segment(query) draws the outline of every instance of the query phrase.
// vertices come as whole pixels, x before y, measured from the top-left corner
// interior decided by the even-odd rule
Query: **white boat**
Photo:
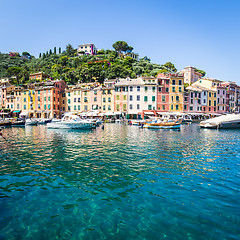
[[[226,114],[228,115],[224,115],[210,119],[200,122],[199,126],[202,128],[212,128],[219,129],[223,128],[227,129],[234,128],[240,128],[240,114]]]
[[[96,125],[94,122],[89,120],[90,119],[85,120],[80,118],[79,116],[75,115],[66,115],[60,120],[62,121],[52,121],[52,122],[47,124],[48,129],[49,128],[53,128],[70,129],[91,129],[96,127]]]
[[[31,118],[30,119],[26,119],[26,120],[25,124],[28,125],[37,125],[38,123],[39,122],[35,119]]]

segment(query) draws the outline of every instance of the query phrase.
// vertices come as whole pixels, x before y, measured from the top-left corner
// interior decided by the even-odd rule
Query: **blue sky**
[[[73,0],[44,0],[40,1],[28,0],[13,0],[5,1],[1,0],[0,5],[1,12],[0,17],[0,52],[5,53],[12,51],[22,52],[27,51],[38,57],[40,52],[45,52],[55,47],[64,47],[70,42],[76,49],[79,44],[88,43],[94,43],[98,49],[112,49],[112,45],[115,41],[123,40],[134,47],[133,51],[139,53],[140,57],[148,56],[152,62],[162,64],[168,61],[173,62],[179,71],[187,66],[193,66],[206,71],[208,77],[212,77],[226,81],[235,81],[240,84],[240,78],[238,72],[240,65],[240,13],[240,1],[236,0],[152,0],[145,1],[139,0],[123,0],[119,1],[109,0],[93,0],[89,1]]]

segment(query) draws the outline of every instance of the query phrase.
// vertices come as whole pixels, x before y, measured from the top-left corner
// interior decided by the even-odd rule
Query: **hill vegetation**
[[[96,55],[84,55],[78,56],[77,49],[74,49],[69,43],[66,47],[65,51],[61,52],[61,48],[58,49],[58,54],[55,46],[53,50],[50,50],[45,53],[40,53],[38,58],[33,57],[27,52],[23,52],[21,56],[11,56],[8,54],[0,54],[0,77],[12,77],[12,83],[17,84],[22,84],[30,82],[29,78],[29,74],[39,72],[44,72],[49,75],[52,80],[61,79],[66,81],[67,83],[74,84],[78,82],[85,82],[98,81],[101,83],[106,79],[124,78],[129,76],[129,77],[134,78],[138,76],[156,76],[158,72],[176,72],[177,70],[173,64],[169,62],[162,65],[151,63],[150,59],[147,57],[142,58],[138,61],[128,56],[124,56],[123,52],[130,52],[134,49],[121,40],[113,44],[114,50],[99,50]]]

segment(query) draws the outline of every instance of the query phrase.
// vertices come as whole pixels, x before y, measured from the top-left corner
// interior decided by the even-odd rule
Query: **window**
[[[123,104],[123,110],[124,110],[128,109],[126,108],[126,104]]]
[[[225,99],[223,97],[223,104],[225,104]],[[224,110],[224,109],[223,108],[223,110]]]
[[[17,109],[21,108],[20,107],[18,103],[17,105]],[[39,106],[39,108],[40,108],[40,107]]]
[[[108,97],[108,102],[111,102],[111,97]]]
[[[76,98],[74,98],[74,102],[76,102]]]
[[[119,95],[116,95],[116,100],[119,100]]]
[[[127,95],[123,95],[123,100],[127,100]]]
[[[129,108],[132,109],[132,104],[131,105],[130,103]]]
[[[211,100],[209,100],[209,106],[211,106]]]
[[[166,92],[169,92],[169,88],[167,86],[166,88]]]
[[[140,101],[140,95],[137,95],[137,101]]]
[[[146,96],[144,96],[144,101],[147,102],[148,101],[148,97]]]
[[[214,97],[216,97],[216,93],[214,93]]]
[[[108,110],[111,110],[111,106],[109,104],[108,106]]]
[[[152,102],[155,102],[155,96],[152,96]]]
[[[26,98],[24,98],[24,102],[26,102]]]
[[[84,97],[84,102],[88,102],[87,97]]]
[[[218,90],[218,94],[220,94],[220,90]]]
[[[48,104],[48,108],[50,111],[50,104]]]
[[[117,111],[121,110],[120,109],[120,107],[118,103],[116,106]]]
[[[97,101],[97,97],[94,97],[94,101],[96,102]]]
[[[130,91],[133,91],[133,87],[131,85],[130,87]]]
[[[179,105],[176,105],[176,110],[179,110]]]
[[[162,110],[165,110],[165,105],[162,105]]]
[[[148,105],[148,110],[152,110],[152,105]]]
[[[80,105],[78,105],[78,110],[80,110]]]
[[[216,106],[216,101],[214,101],[214,106]]]
[[[108,90],[108,94],[111,94],[111,90]]]
[[[74,105],[74,110],[77,110],[76,105]]]
[[[68,96],[70,96],[70,92],[68,92]]]
[[[182,85],[182,80],[179,80],[179,85]]]
[[[176,96],[176,101],[179,101],[179,96]]]
[[[140,91],[140,86],[137,86],[137,91]]]
[[[106,102],[106,98],[104,96],[103,101],[104,102]]]
[[[171,105],[171,110],[173,110],[173,105]]]
[[[85,97],[87,94],[86,90],[84,93]]]
[[[182,87],[179,87],[179,92],[182,92]]]
[[[165,102],[166,100],[166,98],[164,94],[162,97],[162,102]]]
[[[172,87],[172,92],[175,92],[175,87]]]
[[[145,91],[148,91],[148,87],[146,85],[145,87]]]
[[[68,101],[69,105],[71,102],[69,98]]]
[[[209,97],[211,97],[211,92],[209,92]]]
[[[133,96],[131,94],[129,100],[132,101],[133,100]]]
[[[193,104],[193,99],[191,99],[191,104]]]
[[[68,108],[69,112],[71,109],[69,105]]]
[[[141,109],[140,108],[140,105],[138,103],[137,105],[137,110]]]
[[[225,95],[225,90],[223,90],[223,95]]]
[[[203,102],[206,103],[206,99],[204,99]]]
[[[158,87],[158,92],[162,92],[162,88],[160,87]]]
[[[204,96],[206,96],[206,92],[204,90]]]
[[[173,79],[172,81],[172,85],[175,85],[175,80]]]
[[[218,105],[220,101],[219,102],[219,97],[217,100]]]
[[[26,105],[24,105],[24,110],[26,110]]]
[[[193,109],[192,105],[191,107],[190,105],[190,111],[194,110]]]
[[[153,93],[154,91],[155,93],[155,89],[156,89],[154,85],[152,88]]]
[[[38,94],[40,94],[40,90],[38,90]]]
[[[186,97],[184,97],[184,101],[187,102],[188,100],[188,98]]]
[[[78,98],[78,102],[80,102],[80,98]]]
[[[46,101],[46,97],[44,97],[44,101]]]
[[[184,110],[187,110],[187,105],[184,105]]]
[[[86,104],[84,107],[85,112],[86,111],[88,110],[88,106]]]

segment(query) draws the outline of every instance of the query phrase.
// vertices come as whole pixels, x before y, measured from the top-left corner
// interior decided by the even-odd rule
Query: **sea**
[[[240,130],[222,130],[200,129],[197,124],[182,125],[180,130],[151,130],[123,124],[108,123],[103,130],[100,126],[95,130],[48,129],[45,125],[7,128],[3,129],[3,137],[0,136],[0,240],[27,239],[62,239],[73,240],[82,239],[91,240],[102,239],[153,240],[157,239],[206,240],[240,239]]]

